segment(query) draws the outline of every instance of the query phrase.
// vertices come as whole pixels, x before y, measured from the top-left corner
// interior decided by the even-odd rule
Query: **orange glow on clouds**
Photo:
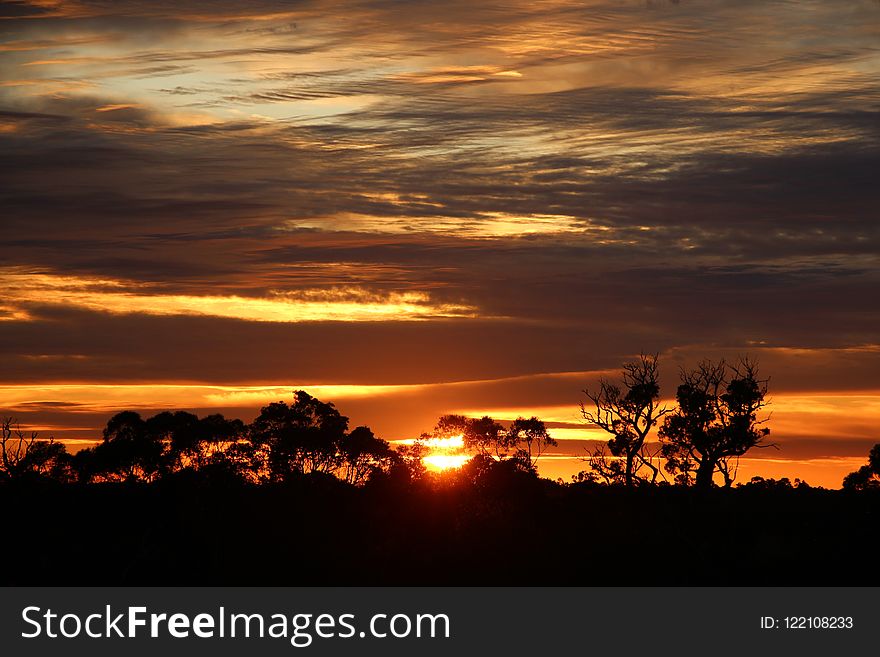
[[[414,291],[379,293],[356,287],[271,292],[266,296],[165,294],[149,290],[143,285],[133,285],[123,281],[18,271],[12,270],[0,271],[0,289],[4,291],[6,312],[0,315],[8,320],[28,317],[27,305],[56,305],[117,314],[174,315],[210,316],[260,322],[344,321],[351,322],[390,321],[415,321],[441,317],[474,317],[476,309],[465,305],[433,302],[427,293]]]

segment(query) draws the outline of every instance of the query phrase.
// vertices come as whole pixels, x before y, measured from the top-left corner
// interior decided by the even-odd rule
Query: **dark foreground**
[[[672,487],[628,490],[590,485],[561,485],[531,477],[439,487],[383,481],[358,489],[325,476],[304,476],[286,483],[259,487],[180,476],[153,484],[61,485],[46,481],[0,486],[5,551],[1,585],[721,585],[880,585],[877,555],[880,533],[880,491],[841,491],[753,486],[703,493]]]

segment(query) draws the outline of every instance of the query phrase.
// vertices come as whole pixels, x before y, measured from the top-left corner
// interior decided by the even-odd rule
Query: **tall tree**
[[[621,483],[630,486],[648,482],[654,483],[661,472],[655,463],[655,455],[650,452],[646,442],[651,431],[670,410],[660,404],[660,392],[657,354],[641,354],[636,361],[624,363],[620,382],[613,382],[605,378],[600,379],[598,389],[583,391],[589,401],[580,405],[581,414],[586,421],[597,426],[613,436],[607,443],[594,450],[587,460],[594,471],[608,483]]]
[[[367,426],[358,426],[345,436],[340,446],[342,458],[342,466],[339,473],[340,478],[349,483],[355,485],[363,484],[371,477],[379,472],[386,472],[392,467],[395,455],[388,442],[376,437]]]
[[[199,419],[195,414],[183,411],[164,411],[145,420],[145,431],[163,445],[163,464],[167,472],[190,466],[193,460],[197,459],[196,450]]]
[[[764,425],[770,418],[758,416],[767,403],[767,380],[759,378],[757,364],[746,357],[735,363],[703,361],[691,372],[681,371],[682,382],[677,391],[676,397],[678,405],[674,413],[668,416],[660,430],[661,450],[667,471],[674,475],[677,482],[686,485],[693,484],[700,488],[712,487],[714,474],[721,474],[727,487],[735,481],[739,458],[755,447],[769,447],[775,445],[764,441],[771,431]]]
[[[87,481],[96,478],[106,480],[134,480],[153,481],[166,470],[165,447],[161,434],[151,431],[147,423],[138,413],[131,411],[123,411],[113,416],[108,422],[103,432],[103,442],[92,448],[82,450],[75,455],[74,461],[81,478]]]
[[[169,469],[193,468],[197,469],[224,459],[226,451],[234,444],[245,437],[245,424],[237,419],[226,419],[222,414],[214,414],[199,418],[194,414],[182,411],[171,412],[165,411],[146,420],[147,429],[165,445],[165,456]]]
[[[260,414],[250,426],[251,441],[265,454],[267,472],[270,479],[276,481],[283,480],[291,474],[317,472],[333,473],[343,465],[342,443],[348,427],[348,418],[340,414],[333,404],[322,402],[303,391],[296,391],[293,405],[282,402],[272,403],[262,409]]]
[[[533,416],[527,419],[520,417],[515,420],[507,430],[507,441],[516,447],[516,456],[524,462],[530,469],[535,470],[540,457],[548,448],[557,446],[557,441],[551,437],[544,422]]]

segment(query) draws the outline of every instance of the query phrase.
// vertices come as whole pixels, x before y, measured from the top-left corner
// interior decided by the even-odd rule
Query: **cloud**
[[[404,292],[380,295],[358,288],[305,289],[294,292],[272,291],[269,295],[258,297],[251,296],[198,294],[185,295],[153,290],[117,280],[91,279],[12,269],[7,271],[0,270],[0,284],[6,293],[6,302],[11,310],[10,320],[30,321],[29,308],[49,306],[71,307],[96,312],[127,315],[183,316],[188,315],[218,317],[255,322],[306,322],[329,321],[358,322],[391,321],[413,321],[447,317],[474,317],[476,309],[461,305],[432,303],[429,295],[423,292]]]

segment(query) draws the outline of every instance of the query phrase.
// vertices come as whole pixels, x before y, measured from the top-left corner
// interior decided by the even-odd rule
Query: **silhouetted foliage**
[[[265,471],[269,481],[283,481],[292,475],[315,473],[337,474],[350,483],[362,483],[372,474],[379,470],[388,470],[393,458],[389,443],[375,437],[367,427],[359,427],[347,434],[348,418],[340,414],[332,403],[322,402],[303,391],[296,391],[293,405],[278,402],[265,406],[250,427],[250,438],[258,455],[265,459]]]
[[[64,444],[56,442],[52,439],[40,440],[36,431],[24,432],[13,418],[4,418],[0,427],[0,481],[16,480],[32,478],[48,478],[63,482],[74,480],[70,457]]]
[[[422,435],[422,439],[437,439],[441,440],[458,437],[462,439],[464,449],[479,454],[499,460],[507,457],[514,446],[510,442],[503,426],[488,416],[480,418],[471,418],[461,415],[445,415],[440,417],[432,433]]]
[[[607,443],[594,450],[587,460],[593,472],[608,483],[620,483],[629,486],[645,483],[655,483],[661,472],[655,463],[656,455],[650,451],[646,442],[648,435],[657,423],[669,410],[659,404],[660,394],[658,370],[658,355],[641,354],[637,361],[623,364],[621,383],[615,383],[604,378],[600,379],[598,390],[592,391],[586,388],[583,392],[589,400],[589,404],[582,403],[580,407],[583,418],[588,422],[597,426],[613,436]]]
[[[861,467],[856,471],[848,474],[844,479],[842,485],[844,489],[851,490],[859,490],[876,489],[880,490],[880,444],[877,444],[870,450],[867,465]]]
[[[429,450],[425,445],[417,441],[413,444],[408,445],[406,444],[398,445],[395,450],[395,455],[391,462],[388,474],[399,480],[410,481],[420,481],[426,478],[428,472],[423,461]]]
[[[231,446],[245,437],[245,424],[237,419],[227,419],[219,414],[208,415],[200,419],[192,413],[178,411],[160,413],[146,420],[148,433],[165,444],[163,455],[165,468],[173,470],[188,468],[198,469],[223,460],[226,452]]]
[[[363,484],[371,477],[388,470],[395,459],[395,453],[387,442],[376,437],[368,427],[361,426],[354,429],[343,438],[340,448],[342,459],[341,478],[349,484]]]
[[[282,481],[292,474],[302,474],[314,472],[334,472],[341,464],[340,446],[348,427],[348,418],[341,415],[332,403],[322,402],[302,391],[296,391],[293,405],[282,402],[272,403],[262,409],[260,414],[250,426],[250,438],[254,445],[265,453],[267,476],[272,481]]]
[[[537,460],[548,448],[557,445],[543,422],[536,417],[526,418],[519,417],[507,428],[490,417],[472,418],[461,415],[445,415],[440,417],[432,432],[422,434],[421,441],[442,440],[461,438],[463,450],[474,455],[474,467],[481,463],[510,461],[508,466],[535,473]]]
[[[62,445],[39,439],[6,421],[4,435],[7,455],[0,478],[0,502],[4,509],[4,528],[16,541],[16,567],[0,570],[0,584],[349,585],[451,584],[684,585],[800,585],[809,571],[811,584],[871,584],[876,576],[876,545],[880,537],[880,513],[875,482],[880,459],[880,444],[869,455],[870,476],[851,480],[857,492],[814,489],[799,480],[755,478],[736,487],[695,491],[685,486],[600,486],[596,473],[583,473],[568,485],[537,477],[534,462],[552,442],[545,425],[535,418],[519,418],[506,427],[490,418],[445,418],[432,435],[468,435],[472,458],[459,468],[431,474],[424,468],[425,445],[417,441],[394,450],[365,426],[348,431],[348,420],[332,406],[299,392],[291,404],[270,404],[251,426],[217,415],[200,418],[185,412],[164,412],[143,420],[136,412],[119,413],[109,420],[102,443],[73,456],[81,480],[73,486],[71,462]],[[755,386],[738,384],[732,375],[720,389],[722,407],[738,418],[755,405]],[[651,554],[662,567],[592,568],[543,567],[545,556],[555,554],[597,564],[641,564]],[[60,544],[64,551],[66,567],[56,558]],[[244,557],[256,559],[260,567],[247,567]],[[835,568],[815,569],[820,558]],[[760,434],[753,422],[741,422]]]
[[[161,434],[154,433],[148,423],[138,413],[131,411],[123,411],[113,416],[108,422],[103,432],[103,442],[92,448],[78,452],[75,461],[81,480],[117,481],[134,480],[153,481],[161,475],[166,465],[163,458],[165,449]]]
[[[773,446],[764,441],[770,429],[760,426],[770,418],[759,418],[758,414],[766,405],[767,381],[759,378],[756,364],[746,358],[734,363],[704,361],[694,370],[681,373],[682,382],[676,393],[677,407],[665,420],[659,432],[662,456],[666,461],[665,468],[674,476],[677,483],[705,488],[712,487],[715,473],[721,473],[728,488],[735,479],[739,458],[755,447]]]
[[[187,472],[250,483],[286,481],[289,477],[321,473],[338,476],[350,484],[362,484],[375,474],[387,472],[403,458],[393,451],[387,442],[378,438],[366,427],[359,427],[347,433],[348,419],[340,414],[332,404],[322,402],[299,390],[292,404],[278,402],[266,406],[251,425],[215,413],[201,418],[186,411],[162,412],[144,420],[137,412],[125,411],[117,414],[108,421],[100,444],[77,453],[71,461],[80,482],[138,481],[152,482],[171,475],[179,476]],[[412,457],[405,463],[412,468],[416,467]]]
[[[507,430],[507,440],[516,447],[516,458],[527,463],[529,468],[535,470],[540,456],[550,447],[554,447],[558,445],[557,441],[551,437],[544,422],[533,416],[527,419],[521,417],[516,419]]]
[[[244,423],[236,419],[228,420],[218,413],[200,419],[194,414],[181,411],[160,413],[145,420],[136,412],[126,411],[117,414],[109,420],[103,432],[103,441],[95,447],[81,450],[73,458],[73,466],[81,481],[155,481],[159,478],[186,470],[224,472],[228,477],[247,478],[253,467],[253,450],[244,443],[246,432]]]
[[[770,478],[766,478],[759,476],[753,476],[748,482],[737,484],[737,488],[753,490],[766,491],[802,489],[808,489],[813,488],[806,482],[796,477],[793,483],[789,478],[785,477],[778,479]]]

